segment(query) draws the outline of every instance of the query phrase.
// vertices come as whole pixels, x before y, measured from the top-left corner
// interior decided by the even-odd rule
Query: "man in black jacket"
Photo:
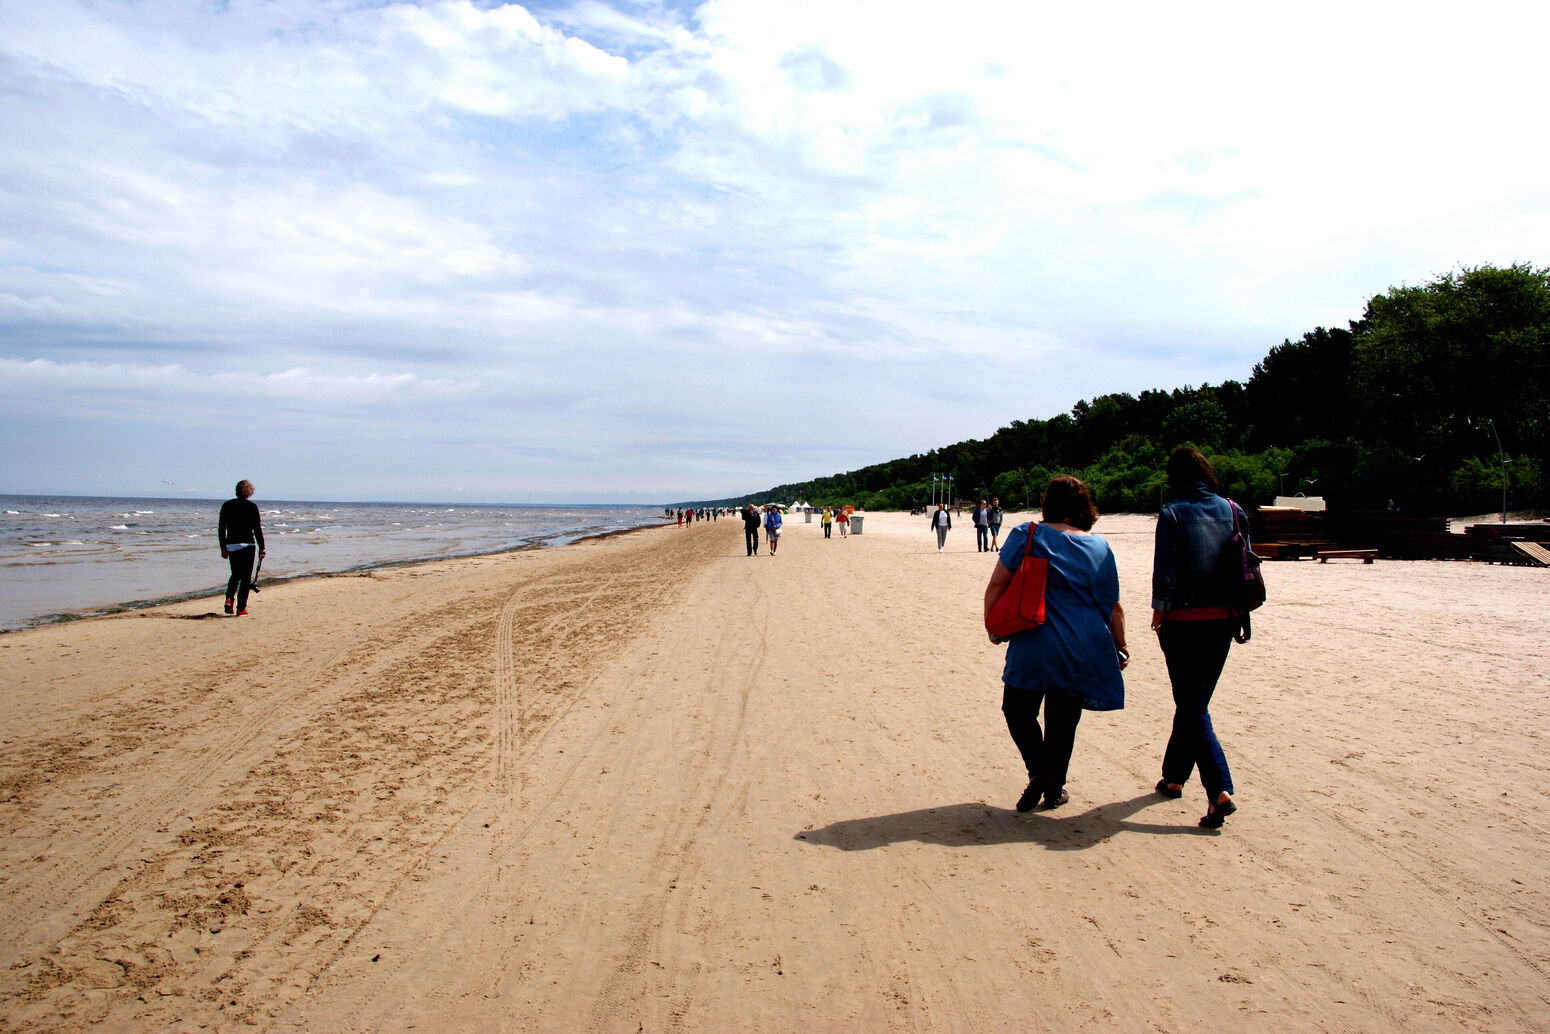
[[[218,533],[222,557],[229,560],[231,573],[227,588],[224,609],[226,614],[233,614],[235,605],[236,616],[247,616],[247,600],[252,587],[252,575],[255,565],[255,557],[265,557],[264,542],[259,509],[251,500],[255,488],[250,481],[242,480],[235,487],[235,497],[226,501],[222,506],[219,514]]]
[[[944,503],[938,503],[938,510],[931,514],[931,523],[936,532],[939,554],[944,551],[946,536],[951,527],[951,514],[946,508]]]
[[[750,503],[744,506],[743,517],[745,528],[745,541],[747,548],[747,555],[752,556],[758,553],[759,532],[761,520],[759,513]]]

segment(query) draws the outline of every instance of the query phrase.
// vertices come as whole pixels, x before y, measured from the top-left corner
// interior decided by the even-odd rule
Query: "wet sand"
[[[1132,628],[1127,710],[1083,717],[1065,808],[1021,817],[1011,810],[1025,779],[999,714],[1001,653],[982,636],[978,601],[992,561],[957,527],[941,556],[924,518],[868,513],[863,536],[823,540],[819,523],[790,522],[778,557],[746,558],[737,521],[662,528],[552,549],[269,586],[242,620],[221,618],[219,597],[0,637],[0,1029],[398,1031],[1052,1030],[1535,1031],[1550,1027],[1550,750],[1550,571],[1462,563],[1272,564],[1253,643],[1233,651],[1213,712],[1238,784],[1240,810],[1220,833],[1195,826],[1206,802],[1195,781],[1179,802],[1152,793],[1172,711],[1162,659],[1145,627],[1152,519],[1108,517],[1096,527],[1115,547]]]

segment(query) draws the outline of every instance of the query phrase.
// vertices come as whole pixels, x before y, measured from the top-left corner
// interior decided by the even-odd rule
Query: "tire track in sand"
[[[179,815],[201,810],[219,798],[221,773],[243,767],[233,763],[244,756],[259,757],[263,743],[273,740],[280,715],[308,699],[349,651],[341,649],[315,668],[313,677],[292,690],[276,693],[240,722],[234,722],[213,742],[198,751],[164,750],[166,774],[156,779],[137,778],[135,786],[152,788],[148,793],[127,802],[118,796],[111,819],[77,837],[85,846],[40,856],[37,865],[9,875],[6,900],[0,904],[0,970],[7,969],[47,948],[71,929],[122,876],[120,868],[130,847],[145,837],[148,830],[163,830]],[[73,901],[81,906],[78,912],[71,909]]]
[[[735,758],[742,744],[750,701],[765,668],[770,619],[770,600],[762,584],[756,582],[748,603],[749,619],[728,621],[715,648],[715,659],[704,679],[686,692],[687,698],[716,701],[715,720],[700,724],[702,745],[691,753],[685,786],[648,862],[642,884],[649,889],[628,917],[623,950],[614,958],[593,1003],[592,1022],[594,1029],[614,1029],[630,1008],[638,1006],[640,985],[648,967],[660,959],[662,934],[683,898],[677,888],[694,883],[703,866],[694,855],[705,828],[742,807],[748,781],[733,778]],[[668,997],[667,1030],[680,1030],[693,1002],[698,965],[691,965],[685,982],[681,973],[657,992]],[[734,692],[727,692],[726,673],[739,673]]]

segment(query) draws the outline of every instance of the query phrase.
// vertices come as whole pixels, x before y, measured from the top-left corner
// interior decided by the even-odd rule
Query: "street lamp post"
[[[1494,426],[1494,421],[1488,418],[1488,424],[1491,428],[1498,445],[1499,457],[1501,461],[1503,482],[1502,487],[1502,500],[1501,523],[1505,525],[1507,521],[1507,460],[1499,436]]]

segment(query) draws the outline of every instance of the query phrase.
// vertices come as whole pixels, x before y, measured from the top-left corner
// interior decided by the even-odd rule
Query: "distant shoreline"
[[[583,542],[603,539],[668,526],[664,524],[647,524],[629,528],[611,529],[567,538],[567,533],[557,533],[549,538],[566,540],[561,542],[537,541],[500,549],[365,563],[346,568],[270,578],[259,576],[259,590],[268,586],[320,579],[369,576],[373,572],[414,567],[443,562],[545,549],[563,548]],[[200,589],[164,595],[153,598],[42,614],[11,626],[0,628],[0,636],[42,627],[50,627],[97,618],[107,617],[181,603],[221,593],[224,589],[220,583]],[[154,498],[150,497],[120,497],[54,496],[50,498],[115,499]],[[415,503],[414,505],[442,505],[433,503]],[[503,504],[509,506],[530,504]],[[293,503],[297,501],[275,501]]]

